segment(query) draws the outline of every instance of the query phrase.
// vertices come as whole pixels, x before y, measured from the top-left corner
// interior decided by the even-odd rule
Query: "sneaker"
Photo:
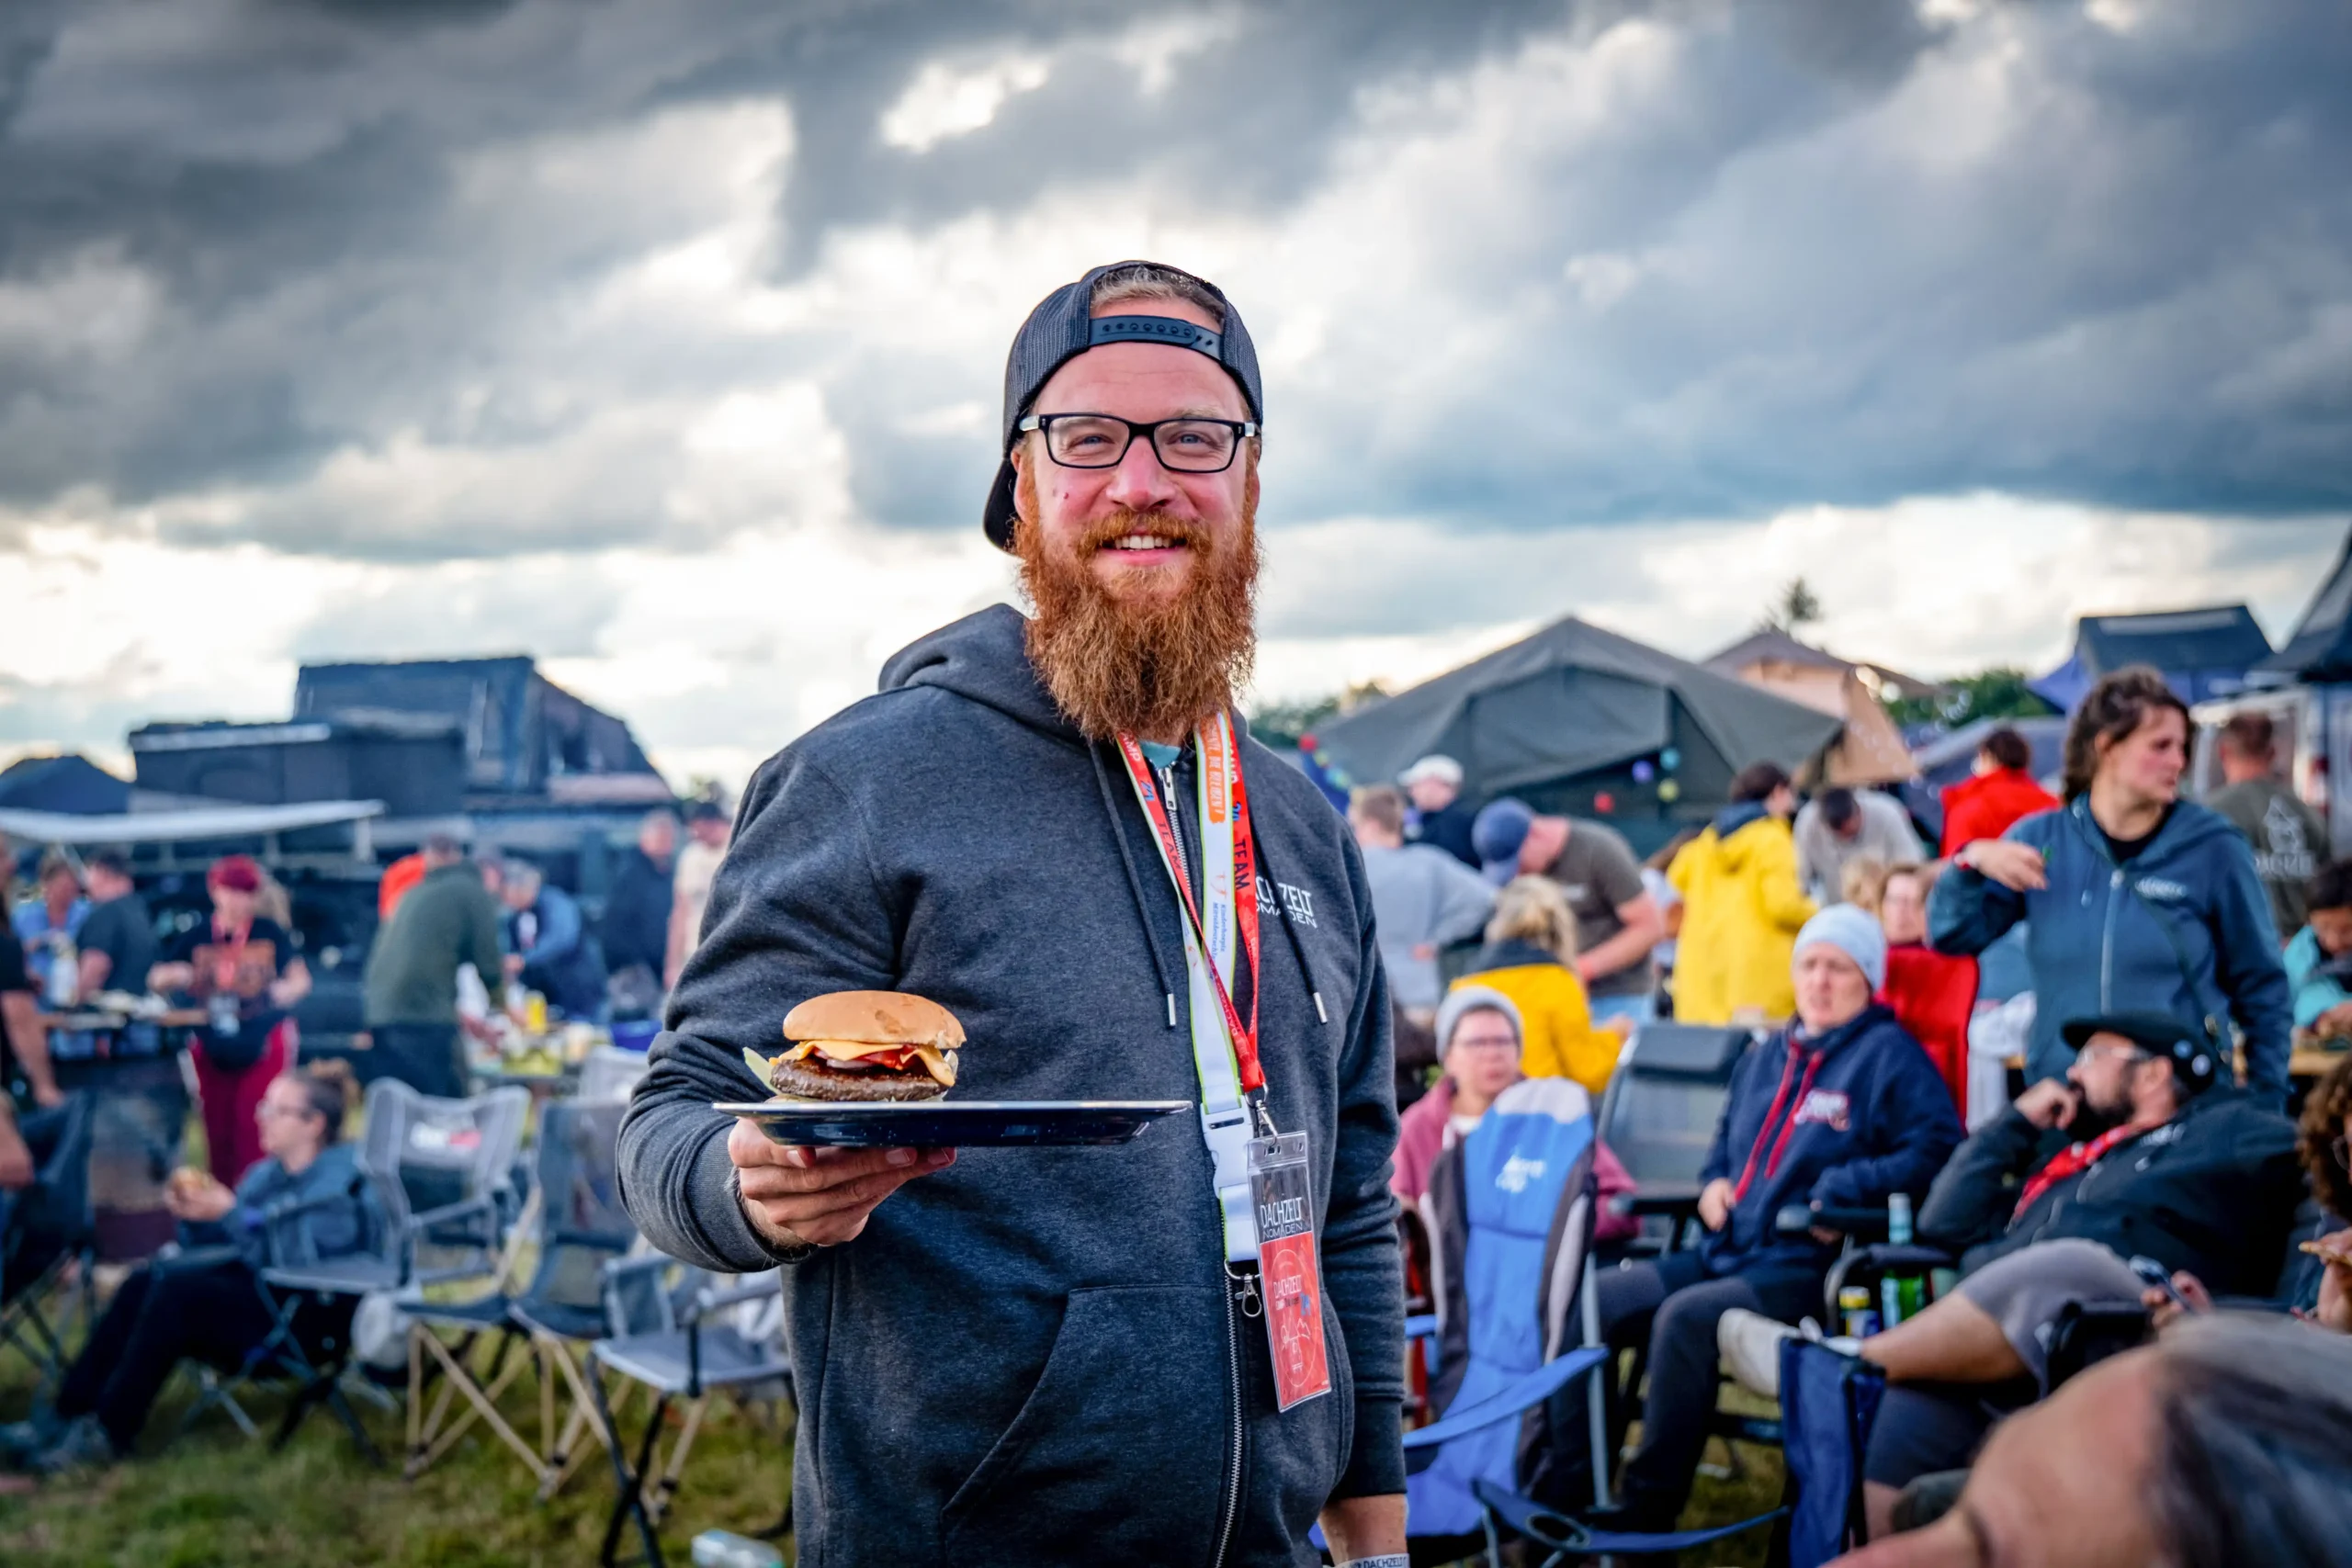
[[[1767,1398],[1777,1399],[1780,1386],[1780,1348],[1784,1341],[1799,1337],[1799,1329],[1753,1311],[1734,1308],[1724,1313],[1718,1325],[1718,1348],[1736,1382],[1751,1392]]]
[[[46,1406],[36,1408],[34,1415],[26,1420],[0,1425],[0,1465],[15,1468],[51,1443],[59,1433],[62,1425]]]
[[[28,1473],[44,1476],[59,1476],[115,1464],[120,1458],[109,1436],[95,1416],[84,1416],[66,1425],[49,1446],[28,1459],[23,1467]]]

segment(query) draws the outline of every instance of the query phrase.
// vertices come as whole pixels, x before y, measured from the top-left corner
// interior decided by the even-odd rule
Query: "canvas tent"
[[[2074,654],[2058,669],[2027,684],[2037,694],[2069,715],[2099,678],[2127,665],[2147,664],[2163,672],[2169,685],[2188,703],[2233,695],[2246,687],[2248,672],[2271,656],[2270,643],[2243,604],[2152,614],[2085,616],[2078,619]]]
[[[1435,751],[1453,757],[1465,768],[1465,794],[1475,800],[1515,793],[1542,808],[1593,811],[1596,795],[1607,795],[1615,808],[1599,812],[1620,819],[1637,841],[1645,837],[1626,819],[1686,818],[1724,799],[1730,779],[1744,765],[1767,759],[1794,770],[1839,736],[1841,720],[1570,617],[1501,650],[1317,728],[1317,753],[1356,783],[1392,779],[1417,758]]]
[[[1775,628],[1762,628],[1704,661],[1707,669],[1842,719],[1845,731],[1826,759],[1826,783],[1848,785],[1886,784],[1907,779],[1914,770],[1909,753],[1881,697],[1932,694],[1937,685],[1882,666],[1847,660]]]
[[[0,808],[84,815],[120,813],[130,809],[131,785],[75,752],[62,755],[22,758],[0,772]]]
[[[2352,536],[2347,541],[2328,578],[2278,651],[2254,667],[2256,684],[2283,684],[2297,682],[2329,683],[2352,680]]]

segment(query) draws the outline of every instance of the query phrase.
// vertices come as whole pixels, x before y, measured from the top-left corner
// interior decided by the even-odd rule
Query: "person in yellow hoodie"
[[[1678,1021],[1725,1024],[1745,1010],[1770,1021],[1788,1018],[1794,1010],[1792,963],[1795,936],[1817,908],[1800,887],[1791,819],[1797,805],[1790,776],[1774,763],[1758,762],[1742,771],[1732,782],[1729,804],[1701,836],[1676,856],[1668,877],[1685,902],[1672,989]]]
[[[1587,992],[1574,967],[1577,952],[1577,920],[1559,885],[1545,875],[1521,875],[1502,887],[1484,933],[1486,944],[1451,989],[1486,987],[1510,998],[1522,1020],[1521,1072],[1527,1077],[1560,1077],[1574,1080],[1597,1098],[1605,1090],[1626,1035],[1616,1029],[1594,1026]]]

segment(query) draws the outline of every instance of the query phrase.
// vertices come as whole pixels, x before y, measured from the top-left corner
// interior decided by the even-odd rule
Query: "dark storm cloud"
[[[1294,229],[1283,265],[1328,273],[1340,318],[1271,389],[1284,476],[1268,518],[1400,513],[1510,526],[1759,512],[1983,487],[2130,506],[2286,513],[2352,503],[2352,59],[2335,0],[2202,0],[2102,27],[2074,6],[1992,6],[1954,23],[1896,4],[1314,5],[1137,10],[1110,4],[729,4],[712,0],[310,6],[179,0],[9,10],[0,28],[0,498],[32,503],[87,485],[130,502],[218,488],[280,490],[237,526],[282,547],[389,558],[598,547],[652,529],[670,461],[643,424],[589,453],[600,407],[775,379],[779,356],[822,379],[862,513],[890,525],[969,527],[990,467],[999,360],[866,344],[818,321],[748,353],[706,337],[605,364],[547,363],[547,299],[644,254],[664,216],[590,201],[504,227],[463,189],[473,159],[530,140],[627,129],[677,107],[765,98],[789,105],[795,144],[766,261],[780,286],[811,276],[842,234],[893,228],[922,234],[1092,191],[1144,192],[1159,211],[1283,231],[1334,191],[1359,191],[1399,229],[1317,244]],[[547,459],[524,495],[462,486],[429,518],[318,481],[319,469],[401,440]],[[887,143],[876,126],[928,63],[970,71],[1012,55],[1052,62],[1045,81],[1007,96],[987,126],[916,152]],[[1556,118],[1599,78],[1545,62],[1600,41],[1649,62],[1589,124]]]

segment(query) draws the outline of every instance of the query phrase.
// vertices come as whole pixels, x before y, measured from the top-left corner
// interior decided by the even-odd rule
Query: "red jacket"
[[[1919,943],[1903,943],[1888,948],[1885,983],[1880,998],[1921,1046],[1952,1094],[1954,1105],[1964,1120],[1967,1107],[1968,1033],[1979,985],[1977,965],[1973,958],[1948,956]]]
[[[1943,793],[1944,822],[1939,855],[1949,857],[1967,842],[2001,837],[2013,823],[2030,815],[2058,808],[2063,804],[2020,770],[1999,769],[1948,787]]]

